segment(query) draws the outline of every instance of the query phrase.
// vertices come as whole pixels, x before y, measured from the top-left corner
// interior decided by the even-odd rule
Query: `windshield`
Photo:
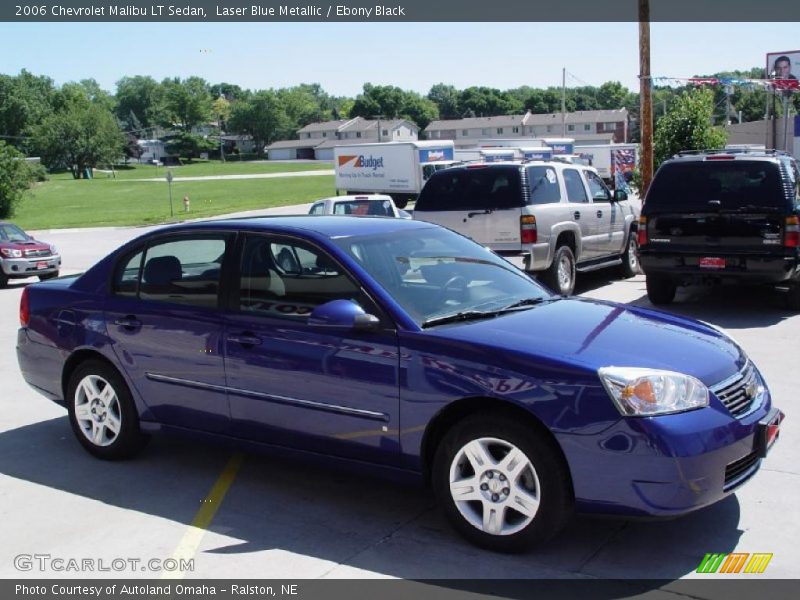
[[[419,326],[431,320],[468,311],[491,312],[501,310],[522,301],[550,298],[550,294],[521,271],[489,250],[454,232],[440,228],[425,228],[394,233],[390,238],[385,235],[343,238],[334,241],[367,271],[402,307]]]
[[[649,208],[658,207],[672,210],[707,211],[711,201],[722,210],[734,210],[759,207],[777,209],[782,209],[786,203],[785,193],[781,185],[778,164],[767,161],[726,160],[713,162],[692,162],[665,164],[658,172],[647,195],[645,205]]]
[[[333,210],[333,214],[338,215],[365,215],[388,216],[394,216],[392,209],[391,202],[387,200],[383,201],[379,200],[349,200],[345,201],[337,201],[334,205]]]
[[[28,235],[15,225],[8,224],[0,225],[0,241],[19,242],[26,241],[30,239]]]

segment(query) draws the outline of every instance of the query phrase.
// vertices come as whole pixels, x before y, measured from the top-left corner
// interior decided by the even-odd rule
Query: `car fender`
[[[556,244],[558,239],[561,234],[566,232],[574,234],[575,246],[574,252],[576,261],[578,261],[582,253],[582,239],[579,226],[575,223],[571,221],[563,221],[553,225],[550,231],[548,255],[547,262],[547,266],[551,265],[555,255],[556,249]]]

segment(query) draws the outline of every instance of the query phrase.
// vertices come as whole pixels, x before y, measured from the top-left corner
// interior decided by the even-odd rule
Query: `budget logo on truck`
[[[350,165],[354,168],[362,168],[375,170],[379,168],[384,168],[384,157],[373,157],[371,154],[369,157],[362,155],[344,155],[338,157],[338,167],[348,166],[349,162],[354,164]]]

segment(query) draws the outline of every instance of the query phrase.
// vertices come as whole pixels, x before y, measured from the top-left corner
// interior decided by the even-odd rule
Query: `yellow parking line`
[[[200,507],[171,558],[181,564],[194,557],[205,534],[223,501],[226,494],[234,481],[243,461],[243,455],[237,452],[229,460]],[[182,571],[163,572],[161,579],[181,579],[186,574]]]

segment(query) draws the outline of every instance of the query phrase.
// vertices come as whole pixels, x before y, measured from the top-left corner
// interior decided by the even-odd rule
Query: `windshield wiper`
[[[463,321],[484,319],[489,318],[493,318],[502,313],[502,310],[483,311],[467,310],[451,314],[430,318],[423,322],[421,326],[424,328],[447,323]]]
[[[551,296],[549,297],[536,297],[526,298],[510,304],[499,310],[499,312],[503,312],[508,311],[526,308],[552,301],[559,300],[560,297]]]

